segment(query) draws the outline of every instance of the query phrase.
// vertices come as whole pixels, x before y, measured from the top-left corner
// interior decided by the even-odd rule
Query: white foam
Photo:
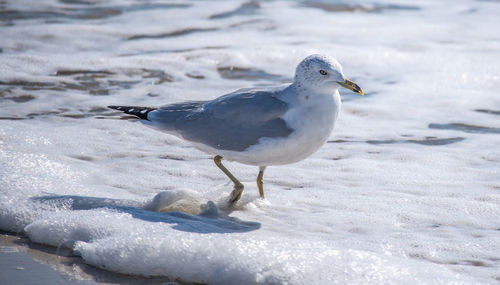
[[[145,207],[145,209],[158,212],[170,212],[175,211],[192,214],[199,214],[202,210],[201,206],[203,203],[202,197],[198,193],[191,190],[179,190],[175,191],[165,191],[157,194]]]

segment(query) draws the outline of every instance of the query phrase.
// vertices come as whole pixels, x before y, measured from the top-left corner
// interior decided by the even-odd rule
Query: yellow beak
[[[354,92],[358,93],[362,95],[364,95],[364,93],[362,89],[355,83],[351,81],[346,79],[344,82],[338,82],[341,86],[353,91]]]

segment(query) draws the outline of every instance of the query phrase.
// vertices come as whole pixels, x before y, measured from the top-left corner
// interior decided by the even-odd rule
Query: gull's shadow
[[[243,221],[237,218],[229,216],[219,211],[216,205],[210,200],[206,205],[204,211],[197,215],[192,215],[180,212],[156,212],[143,209],[140,204],[134,201],[126,200],[68,195],[54,195],[52,196],[43,196],[31,198],[35,201],[71,210],[89,210],[99,208],[108,208],[120,212],[127,213],[138,219],[151,222],[157,222],[171,224],[171,228],[181,231],[199,233],[236,233],[253,231],[259,229],[261,224],[257,222]]]

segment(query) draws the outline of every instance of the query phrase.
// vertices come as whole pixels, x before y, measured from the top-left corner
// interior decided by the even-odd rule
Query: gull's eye
[[[325,70],[321,70],[319,71],[321,75],[327,75],[327,72]]]

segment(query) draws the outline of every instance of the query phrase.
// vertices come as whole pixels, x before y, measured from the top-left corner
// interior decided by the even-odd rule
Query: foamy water
[[[202,282],[213,284],[402,284],[448,284],[495,283],[500,279],[500,194],[500,101],[498,97],[500,68],[500,3],[493,1],[383,1],[372,2],[282,1],[192,1],[186,2],[94,1],[0,1],[0,229],[25,234],[34,242],[71,249],[87,263],[114,272],[145,276],[163,276],[189,283]],[[366,94],[363,98],[344,91],[342,111],[328,143],[310,158],[297,164],[268,168],[264,177],[266,200],[259,199],[255,179],[259,169],[235,163],[226,164],[245,185],[243,198],[232,212],[225,203],[233,186],[213,163],[212,158],[180,140],[129,121],[119,120],[118,113],[104,107],[118,104],[155,106],[184,100],[209,100],[238,88],[276,84],[290,81],[297,63],[311,53],[326,53],[340,60],[346,76],[360,85]]]

